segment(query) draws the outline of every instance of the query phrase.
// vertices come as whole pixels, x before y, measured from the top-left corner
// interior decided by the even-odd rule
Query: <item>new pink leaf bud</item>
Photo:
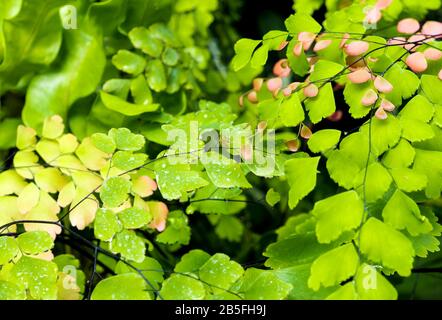
[[[241,108],[242,107],[244,106],[244,95],[240,95],[238,101],[238,102]]]
[[[300,32],[298,35],[298,41],[302,42],[303,48],[306,52],[308,50],[314,41],[316,37],[316,36],[314,33],[310,32]]]
[[[284,41],[282,42],[281,42],[277,49],[277,51],[281,51],[282,50],[287,46],[289,42],[288,41]]]
[[[291,70],[288,64],[288,60],[286,59],[281,59],[274,65],[273,72],[275,76],[284,78],[289,76],[291,71]]]
[[[413,71],[418,73],[422,72],[426,70],[428,66],[425,56],[422,52],[416,52],[411,54],[407,57],[406,62],[407,66]]]
[[[390,101],[386,99],[382,99],[380,106],[385,110],[389,112],[392,112],[395,108],[395,106]]]
[[[287,87],[282,90],[283,94],[283,95],[287,97],[291,95],[292,91],[290,87],[289,86]]]
[[[309,84],[308,86],[304,88],[303,92],[305,96],[310,98],[315,97],[317,96],[319,91],[318,87],[314,84]]]
[[[374,81],[374,85],[378,91],[384,93],[388,93],[392,91],[393,90],[393,86],[392,85],[389,81],[384,78],[380,76],[377,76]]]
[[[363,41],[355,41],[350,43],[345,46],[345,51],[347,55],[352,56],[356,56],[360,55],[364,53],[368,50],[369,46],[369,45],[367,42]]]
[[[332,40],[326,39],[328,40],[321,40],[316,43],[313,49],[314,52],[317,52],[325,49],[332,44]]]
[[[257,78],[253,80],[253,90],[257,92],[260,91],[261,88],[264,81],[264,79],[262,78]]]
[[[302,138],[306,139],[306,140],[310,139],[311,135],[312,137],[312,132],[310,128],[304,125],[302,125],[300,134]]]
[[[376,23],[381,19],[382,15],[380,9],[376,7],[373,7],[373,8],[366,12],[365,18],[365,22],[372,24]]]
[[[380,107],[376,110],[375,115],[375,117],[380,120],[384,120],[387,119],[388,115],[382,107]]]
[[[296,43],[293,49],[293,53],[294,55],[299,57],[302,53],[303,51],[303,47],[302,42],[297,42],[299,43]]]
[[[436,36],[436,38],[441,38],[442,36],[442,23],[437,21],[426,21],[422,27],[422,31],[421,29],[422,34],[432,36]]]
[[[256,91],[251,91],[247,96],[247,98],[250,102],[254,104],[258,102],[258,99]]]
[[[442,59],[442,51],[434,48],[428,48],[423,52],[426,59],[431,60],[439,60],[441,57]]]
[[[282,87],[282,79],[278,77],[274,77],[276,78],[272,78],[267,81],[267,87],[269,91],[274,92]]]
[[[399,21],[397,25],[397,31],[400,33],[409,34],[413,34],[417,32],[420,28],[420,24],[419,23],[416,19],[411,18],[407,18]]]
[[[372,89],[369,89],[365,94],[362,99],[361,101],[362,105],[366,106],[370,106],[374,104],[377,101],[378,97],[377,93]]]
[[[286,142],[286,145],[289,151],[294,152],[298,151],[300,147],[300,141],[296,139],[297,140],[291,140]]]
[[[375,5],[378,9],[384,9],[388,7],[393,1],[394,0],[378,0]]]
[[[365,68],[361,68],[363,69],[358,69],[348,74],[348,79],[353,83],[358,84],[367,82],[371,77],[371,73]]]

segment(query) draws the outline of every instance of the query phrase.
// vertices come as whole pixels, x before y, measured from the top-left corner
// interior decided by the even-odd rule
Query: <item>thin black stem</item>
[[[96,247],[94,249],[93,262],[93,266],[92,270],[91,275],[88,281],[88,288],[87,295],[85,295],[85,297],[87,296],[87,300],[91,300],[92,291],[93,291],[94,280],[96,272],[98,252],[99,242]]]

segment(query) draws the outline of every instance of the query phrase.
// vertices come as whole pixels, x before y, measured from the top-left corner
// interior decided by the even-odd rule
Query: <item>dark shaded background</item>
[[[284,30],[284,21],[293,11],[293,1],[289,0],[275,0],[271,1],[267,0],[242,0],[243,4],[240,10],[240,20],[235,25],[238,32],[243,37],[258,39],[262,37],[267,31],[274,29],[279,29]]]

